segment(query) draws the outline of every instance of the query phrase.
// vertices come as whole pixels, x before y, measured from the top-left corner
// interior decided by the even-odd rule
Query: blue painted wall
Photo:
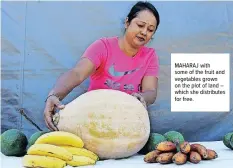
[[[233,114],[232,110],[233,102],[233,85],[232,81],[233,77],[233,2],[158,2],[154,1],[153,3],[157,8],[161,17],[161,24],[155,35],[154,39],[149,45],[157,50],[161,64],[161,68],[158,97],[156,103],[149,107],[149,112],[151,120],[152,131],[162,133],[172,129],[182,132],[187,140],[194,141],[220,140],[224,134],[233,130]],[[76,1],[64,2],[60,1],[56,2],[51,2],[30,1],[26,2],[2,2],[1,15],[2,13],[2,46],[1,79],[2,88],[1,92],[2,96],[1,107],[1,131],[11,128],[17,128],[23,130],[28,137],[37,129],[20,114],[22,110],[43,129],[46,129],[43,118],[44,101],[49,91],[53,86],[57,78],[64,72],[73,66],[88,46],[95,40],[101,37],[121,35],[123,32],[123,21],[132,5],[136,2],[86,2]],[[170,55],[174,52],[202,52],[231,53],[231,70],[230,74],[231,78],[231,111],[228,113],[170,113]],[[67,103],[79,95],[85,92],[88,86],[89,81],[87,80],[73,91],[63,102]]]

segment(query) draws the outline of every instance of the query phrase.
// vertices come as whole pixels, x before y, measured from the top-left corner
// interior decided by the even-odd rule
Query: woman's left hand
[[[146,109],[147,108],[147,104],[143,97],[140,93],[132,93],[131,95],[138,99],[143,105]]]

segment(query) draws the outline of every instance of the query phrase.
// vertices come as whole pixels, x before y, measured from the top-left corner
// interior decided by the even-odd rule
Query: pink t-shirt
[[[92,43],[86,50],[82,56],[89,58],[95,66],[96,70],[94,74],[91,75],[90,80],[90,85],[88,91],[92,90],[101,89],[110,89],[119,90],[130,94],[134,92],[141,92],[141,82],[144,76],[153,76],[158,77],[159,67],[159,61],[154,49],[146,47],[141,47],[138,53],[133,57],[128,56],[123,53],[119,47],[118,42],[118,37],[112,37],[108,38],[102,38]]]

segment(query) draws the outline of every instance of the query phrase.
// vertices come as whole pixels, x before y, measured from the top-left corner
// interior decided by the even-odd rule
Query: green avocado
[[[232,133],[230,140],[231,149],[233,149],[233,135]]]
[[[156,146],[161,142],[166,141],[166,138],[162,135],[158,133],[151,133],[150,138],[149,136],[149,140],[147,146],[147,147],[149,151],[149,152],[153,150],[155,150]]]
[[[223,137],[223,142],[225,146],[233,150],[233,138],[231,138],[233,134],[233,132],[229,132],[229,133],[225,134],[225,136]],[[229,143],[232,142],[232,145]],[[231,139],[232,139],[232,140]],[[231,141],[230,140],[231,140]]]
[[[33,133],[29,139],[29,141],[28,148],[33,145],[40,136],[46,133],[48,133],[48,131],[37,131],[39,132],[35,132],[34,135]]]
[[[166,139],[162,134],[156,133],[151,133],[148,140],[146,144],[138,153],[141,154],[146,154],[154,150],[155,150],[155,148],[157,145],[158,144],[161,142],[166,141]]]
[[[16,129],[10,129],[1,134],[1,152],[6,156],[19,156],[17,157],[24,156],[26,153],[26,148],[28,144],[28,141],[26,135],[20,131]]]
[[[180,132],[174,131],[169,131],[165,133],[164,136],[167,140],[168,141],[170,141],[176,144],[179,144],[184,142],[184,138],[182,134]]]
[[[169,131],[165,133],[164,136],[165,137],[167,141],[173,142],[176,146],[178,151],[180,151],[179,146],[179,144],[183,143],[185,141],[183,136],[180,132],[176,131]]]

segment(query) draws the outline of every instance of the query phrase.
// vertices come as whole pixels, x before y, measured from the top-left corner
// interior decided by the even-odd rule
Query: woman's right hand
[[[58,128],[54,125],[53,120],[54,119],[52,119],[56,109],[62,109],[66,106],[62,104],[57,96],[53,95],[52,95],[48,97],[46,101],[46,104],[44,112],[44,119],[47,126],[50,130],[54,131],[58,131]]]
[[[72,90],[77,86],[79,85],[92,74],[95,70],[95,65],[88,58],[82,57],[82,58],[75,66],[75,67],[63,74],[59,77],[57,82],[53,89],[48,93],[50,94],[56,92],[53,90],[56,90],[64,95],[65,95],[69,94],[71,90]],[[46,103],[46,105],[44,111],[44,119],[46,124],[49,129],[54,130],[58,130],[54,124],[53,121],[53,115],[55,114],[55,110],[63,109],[65,106],[60,102],[59,98],[55,95],[51,95],[47,98]],[[65,87],[64,85],[65,82]]]

